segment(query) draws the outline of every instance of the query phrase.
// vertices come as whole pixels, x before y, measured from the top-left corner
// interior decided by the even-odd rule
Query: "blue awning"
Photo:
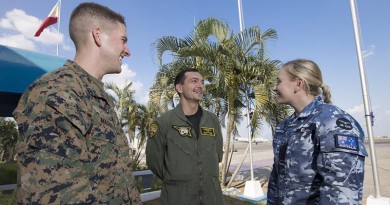
[[[12,112],[15,108],[21,96],[27,87],[37,78],[43,74],[62,66],[66,60],[65,58],[54,56],[44,54],[12,47],[0,45],[0,117],[7,117],[12,116]]]

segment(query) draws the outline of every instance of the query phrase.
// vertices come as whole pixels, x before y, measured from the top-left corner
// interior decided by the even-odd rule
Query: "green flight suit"
[[[151,125],[146,150],[146,161],[151,171],[163,181],[160,200],[162,205],[216,205],[223,204],[223,198],[219,180],[219,163],[222,159],[223,150],[222,152],[223,141],[221,131],[220,123],[216,115],[203,109],[200,124],[199,138],[183,112],[180,104],[172,110],[165,113],[161,116]]]

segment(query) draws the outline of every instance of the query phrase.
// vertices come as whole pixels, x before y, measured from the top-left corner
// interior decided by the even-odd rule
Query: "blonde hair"
[[[285,69],[293,81],[297,78],[301,78],[304,82],[306,88],[309,93],[315,96],[322,95],[325,103],[331,103],[331,94],[328,86],[323,81],[322,74],[320,69],[318,65],[314,62],[310,60],[304,59],[298,59],[287,62],[283,65],[281,69]]]

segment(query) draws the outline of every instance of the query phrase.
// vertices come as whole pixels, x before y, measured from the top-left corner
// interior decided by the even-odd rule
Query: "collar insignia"
[[[191,127],[181,126],[177,126],[173,125],[172,127],[176,129],[177,131],[178,129],[178,131],[181,136],[185,136],[192,137],[191,132]]]

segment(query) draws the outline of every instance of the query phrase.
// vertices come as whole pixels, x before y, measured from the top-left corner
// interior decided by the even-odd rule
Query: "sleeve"
[[[218,159],[219,157],[219,162],[223,161],[222,160],[223,154],[223,137],[221,129],[221,125],[217,116],[215,116],[216,127],[217,133],[216,131],[217,140],[216,144]]]
[[[85,136],[91,125],[91,121],[90,110],[78,93],[71,89],[69,85],[57,82],[54,86],[38,86],[31,90],[26,100],[25,104],[17,108],[21,110],[16,118],[23,136],[23,142],[32,149],[43,150],[46,152],[69,158],[77,159],[85,159],[86,141]]]
[[[72,200],[79,201],[83,200],[82,195],[89,192],[88,185],[88,181],[86,177],[87,170],[83,169],[83,160],[87,159],[85,139],[84,134],[89,126],[87,115],[88,110],[71,89],[67,89],[66,86],[60,83],[50,89],[47,87],[36,87],[28,92],[21,100],[14,114],[18,123],[20,135],[17,148],[19,165],[21,168],[20,178],[23,188],[19,190],[20,202],[47,204],[52,196],[58,196],[56,200],[60,200],[64,194],[71,192],[74,196]],[[51,201],[54,203],[59,203],[59,201]],[[36,188],[39,183],[39,189]]]
[[[276,204],[274,197],[276,196],[277,187],[277,176],[275,166],[276,166],[274,162],[272,169],[269,179],[268,183],[267,198],[267,204],[270,205]]]
[[[320,204],[331,204],[336,201],[340,204],[360,204],[361,202],[363,191],[364,167],[364,161],[367,154],[362,139],[364,139],[364,134],[359,125],[353,119],[345,117],[336,116],[323,121],[318,131],[318,136],[320,144],[320,151],[317,159],[318,173],[322,176],[323,180],[320,186]]]
[[[164,140],[166,136],[165,136],[160,128],[158,123],[156,121],[152,123],[151,124],[149,128],[149,136],[147,142],[145,153],[146,153],[146,162],[150,170],[158,177],[163,180],[163,169],[165,150],[165,145],[166,147]]]

